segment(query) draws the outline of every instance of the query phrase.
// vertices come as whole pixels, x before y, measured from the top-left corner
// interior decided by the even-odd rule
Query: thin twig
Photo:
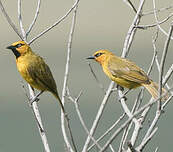
[[[141,127],[143,123],[144,122],[147,115],[151,107],[149,107],[145,109],[141,115],[141,118],[137,119],[139,120],[137,121],[141,123],[135,123],[135,127],[133,133],[131,137],[130,144],[131,142],[132,146],[134,146],[136,142],[141,129]],[[149,68],[147,74],[149,75],[151,71],[154,64],[155,59],[156,55],[156,52],[154,52],[152,60]],[[141,97],[140,99],[141,96],[139,96],[144,94],[143,93],[144,89],[142,88],[140,94],[137,99],[140,101]],[[157,32],[156,35],[154,39],[152,40],[155,42],[157,38]],[[139,103],[138,108],[140,105]]]
[[[173,97],[173,92],[171,92],[171,95],[165,103],[163,104],[161,109],[164,109],[166,105],[170,102]]]
[[[37,7],[34,18],[28,29],[26,33],[26,39],[27,37],[31,31],[36,22],[38,17],[41,4],[41,0],[38,0]]]
[[[74,5],[74,11],[72,21],[69,37],[69,39],[67,49],[67,57],[65,71],[64,77],[64,81],[62,93],[62,102],[63,106],[65,102],[65,97],[66,93],[68,80],[69,74],[70,65],[71,51],[72,44],[74,31],[76,23],[76,19],[77,7],[79,5]],[[63,134],[64,139],[67,146],[70,151],[73,151],[73,150],[68,139],[65,127],[65,120],[64,122],[65,116],[62,110],[61,111],[61,126]],[[74,148],[74,152],[75,151],[77,152],[77,150],[74,140],[71,129],[69,123],[68,119],[67,122],[68,128],[70,132],[70,137]],[[66,16],[73,10],[73,6],[71,9],[72,10],[67,12],[70,12],[66,14]],[[75,4],[78,4],[79,0],[76,0]]]
[[[131,122],[134,117],[143,111],[144,111],[150,107],[154,104],[159,100],[161,99],[159,98],[163,98],[161,97],[165,95],[163,94],[162,96],[157,98],[158,99],[152,100],[143,106],[138,110],[135,112],[134,113],[132,116],[133,117],[131,117],[117,129],[110,138],[111,139],[107,140],[106,144],[105,144],[100,152],[104,152],[108,147],[110,143],[111,144],[114,139],[121,133],[119,132],[122,132],[125,127]],[[172,89],[173,89],[172,87],[169,91]]]
[[[123,150],[123,146],[125,145],[127,138],[129,132],[131,128],[133,123],[132,122],[128,125],[127,126],[124,131],[122,136],[121,141],[120,143],[118,152],[122,152]],[[132,115],[136,109],[137,108],[139,104],[138,103],[140,100],[141,93],[143,91],[140,91],[140,93],[139,93],[135,102],[133,105],[133,107],[131,111]]]
[[[21,34],[11,19],[7,13],[4,7],[3,6],[2,2],[1,1],[1,0],[0,1],[0,6],[1,10],[4,15],[6,19],[9,24],[20,38],[23,40],[24,40],[23,36]]]
[[[126,115],[124,112],[119,118],[107,131],[101,136],[95,141],[98,142],[111,132],[117,125]],[[94,144],[92,144],[87,150],[89,151],[90,150],[96,145]]]
[[[132,41],[136,32],[136,30],[135,26],[137,26],[139,24],[141,16],[142,9],[145,2],[145,0],[141,0],[136,14],[134,19],[128,31],[127,35],[125,39],[123,50],[123,52],[122,56],[125,57],[127,56],[132,43]]]
[[[130,149],[130,152],[137,152],[129,140],[127,143],[128,149]]]
[[[167,39],[166,39],[164,48],[162,56],[160,65],[159,80],[159,93],[160,97],[162,93],[162,86],[163,78],[164,66],[166,58],[166,57],[168,50],[170,40],[172,35],[173,29],[173,24],[171,24],[169,31],[169,33]],[[159,103],[158,101],[158,110],[161,110],[161,99]]]
[[[131,7],[129,8],[133,8],[132,9],[136,14],[137,12],[137,11],[135,7],[131,1],[129,0],[122,0],[129,6]]]
[[[157,13],[162,12],[166,10],[172,9],[173,7],[173,5],[169,5],[171,6],[166,7],[156,10],[155,11]],[[154,10],[150,11],[147,12],[142,14],[143,16],[147,15],[151,15],[155,13],[154,12]]]
[[[41,121],[41,116],[38,109],[37,102],[33,102],[32,104],[32,108],[35,116],[36,117],[36,121],[39,122],[36,124],[40,124],[38,126],[40,135],[42,140],[42,142],[44,146],[45,152],[50,152],[50,150],[49,146],[45,132],[43,128],[42,119]],[[35,97],[34,92],[29,84],[28,83],[29,91],[29,92],[31,99],[34,99]],[[42,127],[42,131],[41,129]]]
[[[93,136],[93,134],[94,134],[97,127],[100,119],[102,115],[105,108],[105,106],[107,102],[112,91],[113,86],[114,88],[114,83],[113,80],[110,84],[105,96],[104,97],[104,98],[97,113],[96,117],[94,121],[90,130],[90,135]],[[83,148],[82,152],[86,152],[87,150],[91,139],[90,136],[88,136],[83,147]]]
[[[101,147],[98,143],[94,138],[94,137],[91,136],[87,127],[86,126],[86,125],[80,112],[79,107],[78,101],[80,96],[81,96],[82,92],[81,91],[76,99],[72,99],[74,98],[70,97],[70,94],[69,97],[72,102],[73,100],[74,105],[75,103],[75,108],[78,115],[80,121],[84,129],[88,136],[90,136],[90,137],[93,141],[96,146],[100,149],[101,149]]]
[[[73,5],[66,13],[64,16],[63,16],[56,22],[54,24],[43,31],[31,40],[30,41],[28,44],[34,43],[33,42],[44,34],[46,33],[59,24],[65,19],[66,19],[66,18],[78,4],[80,0],[77,0]]]
[[[173,63],[167,72],[163,80],[163,87],[165,85],[173,73]]]
[[[21,8],[21,0],[18,0],[18,18],[19,24],[23,38],[24,38],[24,42],[26,39],[26,35],[23,25],[22,21]]]
[[[121,138],[121,140],[119,146],[118,152],[120,152],[124,151],[124,146],[126,142],[127,137],[133,123],[131,122],[132,123],[128,124],[124,130],[123,134]]]
[[[168,35],[168,34],[159,24],[159,23],[156,10],[156,5],[155,0],[153,0],[153,3],[154,15],[157,25],[157,26],[160,30],[160,31],[166,35],[167,37]],[[170,38],[173,39],[173,37]]]
[[[144,29],[145,30],[149,28],[155,27],[164,23],[170,19],[173,15],[173,13],[170,13],[172,14],[168,14],[170,15],[164,19],[163,20],[158,22],[158,23],[147,25],[139,25],[135,26],[135,28]]]
[[[158,149],[160,148],[156,147],[155,152],[158,152]]]
[[[112,152],[116,152],[115,151],[112,146],[111,143],[109,146]]]
[[[142,141],[142,142],[137,148],[136,147],[137,151],[142,151],[147,144],[153,137],[157,131],[158,129],[158,127],[156,127],[150,135],[151,136],[147,136],[149,137],[145,139],[147,140]]]

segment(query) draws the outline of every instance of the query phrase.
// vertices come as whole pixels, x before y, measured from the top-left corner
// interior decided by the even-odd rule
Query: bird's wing
[[[29,75],[30,75],[33,80],[44,88],[45,86],[45,89],[56,93],[56,84],[52,74],[49,67],[48,66],[41,57],[37,56],[36,58],[38,59],[34,60],[35,62],[30,64],[27,70],[28,70]]]
[[[112,75],[115,75],[113,76],[118,77],[126,80],[131,81],[138,83],[149,83],[149,79],[148,77],[142,69],[140,68],[134,63],[126,59],[120,58],[116,58],[112,57],[112,59],[111,57],[108,63],[108,68]]]

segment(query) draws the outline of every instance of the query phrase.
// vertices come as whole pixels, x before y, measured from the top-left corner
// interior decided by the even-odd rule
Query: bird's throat
[[[12,49],[12,51],[16,57],[16,59],[22,55],[15,49]]]

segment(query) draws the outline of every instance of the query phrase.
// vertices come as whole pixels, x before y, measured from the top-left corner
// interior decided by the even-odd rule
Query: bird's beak
[[[12,49],[10,50],[16,49],[16,47],[11,45],[11,46],[6,47],[6,49]]]
[[[91,56],[87,58],[85,59],[95,59],[95,57],[93,56]]]

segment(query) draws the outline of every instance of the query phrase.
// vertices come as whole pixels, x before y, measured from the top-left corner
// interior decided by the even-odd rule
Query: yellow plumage
[[[149,92],[152,96],[152,97],[156,99],[158,96],[158,84],[152,81],[142,69],[135,64],[135,63],[124,58],[119,57],[115,55],[111,52],[107,50],[98,50],[100,51],[96,51],[93,56],[92,56],[87,59],[93,59],[100,63],[102,67],[104,72],[111,80],[116,82],[119,85],[126,88],[132,89],[136,88],[140,86],[144,86]],[[162,89],[162,93],[166,93],[167,92],[163,87]],[[166,100],[168,97],[168,95],[167,95],[162,99]]]
[[[41,57],[35,54],[31,49],[29,45],[28,45],[23,41],[19,41],[14,43],[10,46],[6,48],[11,49],[16,57],[16,62],[17,68],[22,77],[34,88],[43,91],[48,91],[50,92],[58,99],[62,109],[65,112],[63,105],[59,96],[57,90],[56,84],[52,74],[48,66]]]

